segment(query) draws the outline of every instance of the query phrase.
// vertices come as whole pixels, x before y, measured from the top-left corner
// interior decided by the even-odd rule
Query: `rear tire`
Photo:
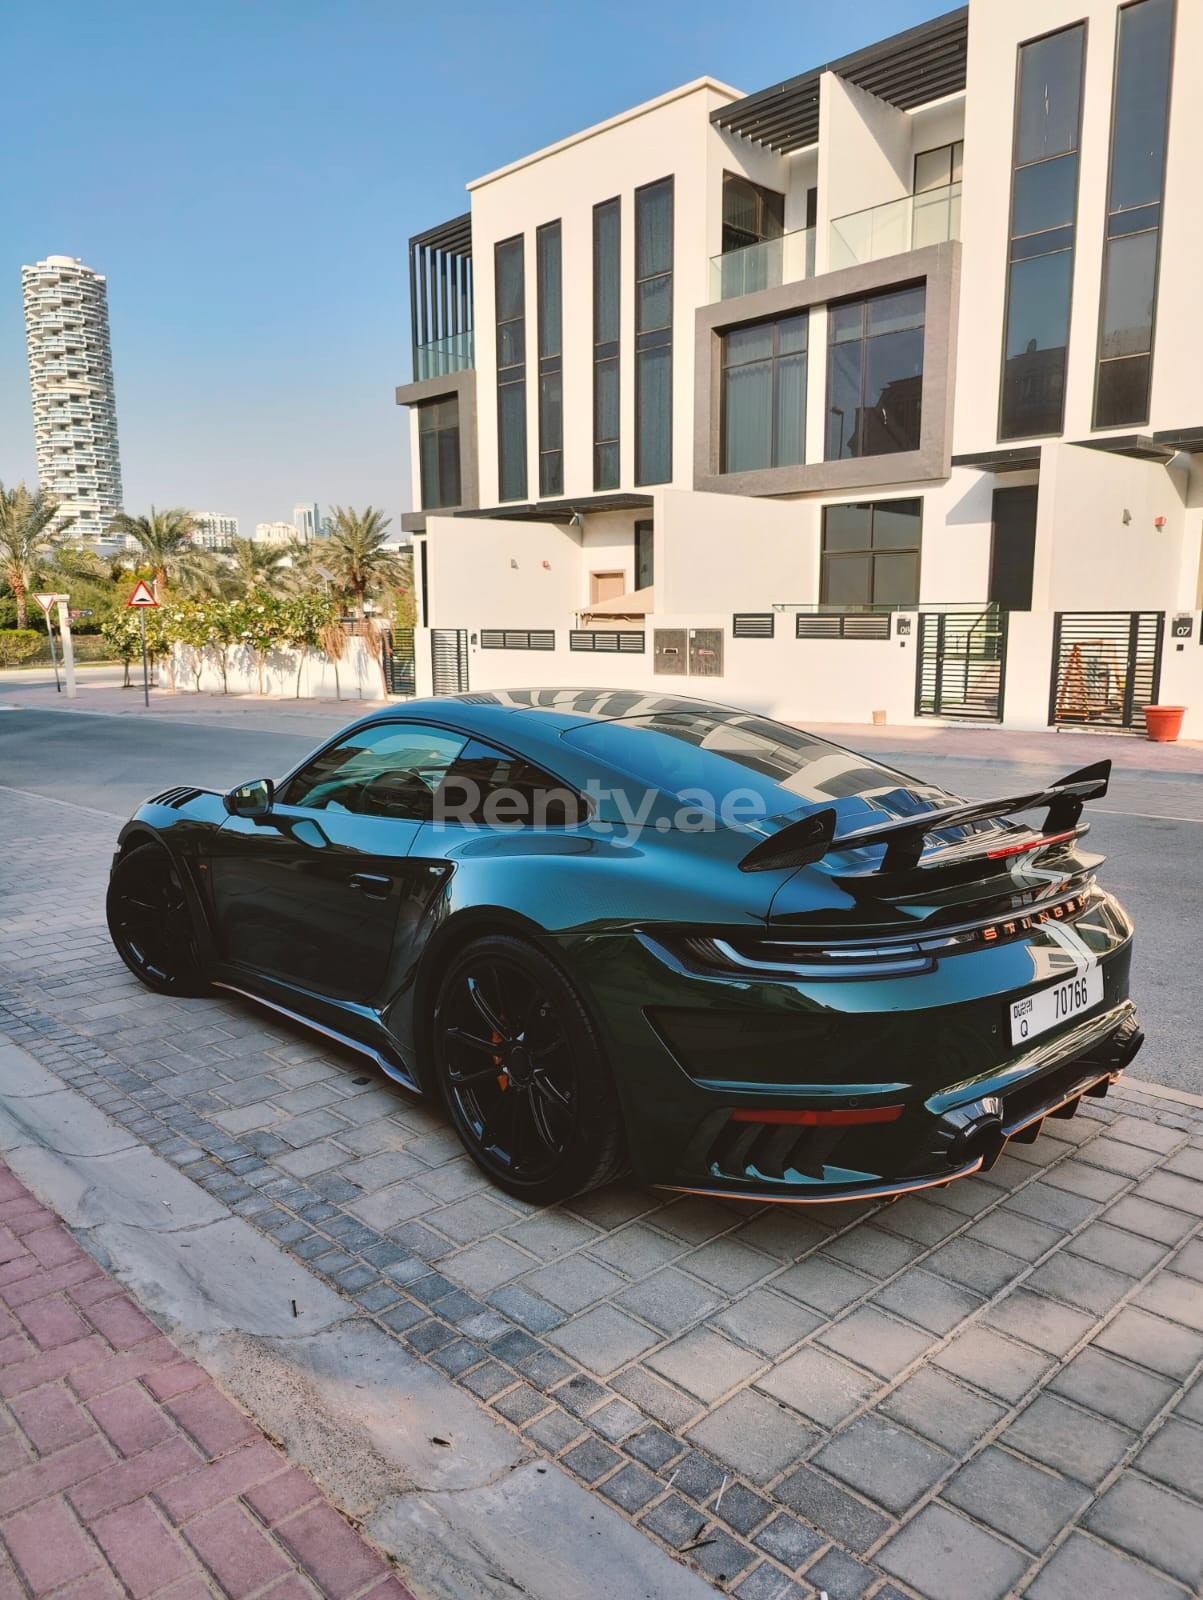
[[[471,1156],[492,1181],[512,1195],[537,1204],[550,1204],[610,1182],[625,1169],[625,1141],[618,1098],[598,1035],[575,988],[555,964],[531,942],[507,935],[488,935],[472,941],[454,956],[439,988],[433,1015],[433,1060],[440,1091],[457,1132]]]
[[[201,996],[210,992],[210,984],[204,975],[193,917],[179,871],[167,850],[159,844],[149,842],[137,846],[119,859],[112,872],[106,899],[106,915],[110,934],[118,954],[135,977],[154,992],[176,996]]]

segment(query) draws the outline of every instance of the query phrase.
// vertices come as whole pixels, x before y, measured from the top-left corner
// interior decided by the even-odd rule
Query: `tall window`
[[[524,239],[518,236],[495,245],[496,334],[497,348],[499,483],[500,500],[524,500],[527,495],[527,468]]]
[[[634,526],[635,546],[635,588],[638,590],[650,587],[654,584],[654,524],[651,520],[636,521]]]
[[[670,177],[635,191],[635,317],[636,347],[635,398],[636,444],[635,480],[639,485],[669,481],[672,469],[672,388],[673,258],[674,191]]]
[[[808,318],[805,313],[774,322],[762,323],[729,332],[723,340],[722,472],[733,472],[768,467],[798,465],[804,461]]]
[[[1139,0],[1119,9],[1111,138],[1111,152],[1094,420],[1095,427],[1147,422],[1149,416],[1152,357],[1174,17],[1173,0]]]
[[[425,403],[418,407],[418,422],[421,498],[422,509],[427,510],[457,506],[461,501],[459,409],[458,398],[452,397]]]
[[[919,248],[926,245],[959,238],[963,152],[963,140],[917,153],[914,159],[912,248]]]
[[[1014,139],[1006,324],[999,438],[1057,434],[1062,429],[1077,201],[1081,99],[1085,27],[1081,23],[1020,47]]]
[[[826,506],[823,515],[820,602],[835,607],[912,606],[918,603],[922,516],[922,500],[918,498]]]
[[[723,179],[723,214],[721,276],[722,299],[781,284],[784,222],[784,195],[737,174],[725,172]],[[778,240],[775,245],[762,250],[751,247]]]
[[[593,207],[594,470],[594,488],[598,491],[617,488],[620,480],[619,415],[619,375],[621,232],[620,200],[615,198]]]
[[[561,223],[557,221],[540,227],[536,235],[538,313],[537,317],[539,389],[539,495],[557,495],[563,493],[562,330],[562,298]]]
[[[921,431],[925,288],[921,285],[865,299],[830,306],[828,320],[829,338],[826,428],[826,459],[835,460],[919,449]]]

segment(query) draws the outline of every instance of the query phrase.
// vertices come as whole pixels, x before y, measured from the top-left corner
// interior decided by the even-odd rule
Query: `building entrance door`
[[[1038,487],[1034,484],[996,489],[993,496],[991,560],[989,598],[1002,612],[1031,610],[1032,597]]]

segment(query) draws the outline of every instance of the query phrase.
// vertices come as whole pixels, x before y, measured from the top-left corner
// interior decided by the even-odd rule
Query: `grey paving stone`
[[[416,1162],[415,1183],[432,1199],[448,1204],[478,1192],[487,1186],[488,1181],[469,1159],[446,1161],[433,1169]],[[406,1150],[406,1156],[413,1160],[411,1150]],[[411,1134],[408,1142],[412,1145],[416,1142]]]
[[[942,1336],[950,1332],[983,1304],[983,1298],[976,1293],[918,1268],[912,1268],[878,1291],[871,1303],[897,1313],[931,1332]]]
[[[818,1433],[801,1422],[795,1414],[751,1390],[745,1390],[723,1403],[690,1430],[689,1438],[720,1461],[757,1484],[765,1484],[789,1466],[797,1463],[805,1452],[819,1441]]]
[[[1145,1311],[1138,1306],[1131,1305],[1124,1308],[1093,1337],[1092,1344],[1166,1376],[1182,1380],[1188,1377],[1203,1356],[1203,1337],[1186,1328]]]
[[[808,1257],[772,1280],[773,1289],[787,1294],[820,1311],[834,1313],[872,1292],[878,1286],[876,1280],[848,1268],[823,1253]]]
[[[1037,1555],[1046,1549],[1091,1499],[1090,1491],[1080,1483],[1027,1463],[995,1446],[990,1446],[957,1472],[941,1491],[944,1500]]]
[[[1156,1241],[1140,1237],[1100,1219],[1067,1241],[1066,1248],[1071,1252],[1132,1277],[1142,1277],[1164,1258],[1168,1247]]]
[[[624,1400],[615,1398],[590,1414],[590,1426],[611,1442],[618,1442],[624,1439],[638,1428],[643,1419],[639,1411]]]
[[[624,1223],[653,1211],[663,1209],[663,1197],[650,1194],[647,1190],[632,1184],[614,1184],[573,1198],[566,1207],[570,1212],[602,1229],[609,1230],[620,1228]]]
[[[818,1342],[883,1378],[892,1379],[923,1355],[933,1343],[929,1335],[891,1317],[870,1304],[857,1308],[841,1320],[828,1326],[818,1337]]]
[[[917,1438],[879,1414],[869,1413],[854,1420],[815,1455],[814,1464],[898,1516],[905,1512],[954,1466],[954,1457],[928,1442]]]
[[[769,1253],[781,1262],[795,1261],[831,1237],[832,1223],[816,1213],[817,1208],[785,1207],[770,1207],[736,1229],[733,1237]]]
[[[558,1210],[546,1209],[523,1219],[507,1230],[506,1235],[511,1241],[541,1260],[548,1260],[598,1241],[600,1236],[597,1228]]]
[[[782,1575],[780,1569],[767,1562],[762,1562],[740,1582],[735,1592],[738,1600],[807,1600],[817,1592],[808,1584],[804,1587]]]
[[[981,1318],[982,1324],[1057,1356],[1063,1356],[1084,1338],[1097,1322],[1096,1316],[1019,1287],[988,1308]]]
[[[1115,1550],[1075,1532],[1055,1554],[1027,1591],[1028,1600],[1183,1600],[1183,1592],[1179,1587]]]
[[[722,1489],[724,1481],[728,1474],[706,1456],[693,1449],[684,1459],[672,1468],[668,1481],[680,1492],[699,1502],[705,1502]]]
[[[879,1385],[840,1359],[814,1347],[806,1346],[758,1379],[758,1387],[824,1427],[835,1426],[860,1407]]]
[[[945,1348],[933,1357],[935,1363],[987,1392],[1015,1404],[1049,1371],[1053,1364],[1050,1358],[980,1326],[971,1326],[955,1336]]]
[[[712,1526],[704,1531],[703,1537],[685,1550],[691,1562],[717,1581],[726,1583],[736,1578],[750,1566],[754,1558],[749,1548],[720,1528]]]
[[[646,1363],[652,1370],[709,1403],[746,1381],[763,1365],[762,1359],[707,1328],[696,1328],[648,1357]]]
[[[773,1502],[740,1483],[729,1483],[716,1499],[713,1509],[715,1515],[742,1535],[747,1536],[768,1517],[773,1509]]]
[[[302,1116],[294,1116],[274,1126],[273,1131],[280,1138],[294,1148],[337,1134],[347,1127],[347,1122],[340,1116],[324,1109],[310,1112]]]
[[[586,1369],[600,1376],[605,1376],[649,1350],[656,1342],[657,1336],[642,1324],[610,1306],[601,1306],[585,1312],[550,1333],[549,1339]]]
[[[702,1406],[698,1399],[655,1377],[641,1366],[634,1366],[614,1377],[613,1387],[633,1402],[647,1415],[673,1429],[680,1429],[698,1414]]]
[[[653,1474],[637,1463],[628,1463],[599,1486],[602,1494],[631,1515],[636,1513],[662,1490],[663,1485]]]
[[[1159,1171],[1142,1180],[1137,1186],[1134,1192],[1137,1197],[1178,1210],[1196,1220],[1203,1214],[1203,1183],[1171,1172]]]
[[[530,1270],[532,1263],[530,1257],[502,1238],[491,1238],[446,1255],[441,1264],[441,1270],[473,1293],[486,1295]]]
[[[494,1398],[492,1404],[499,1413],[514,1424],[520,1426],[546,1409],[548,1403],[545,1397],[526,1384],[520,1384],[515,1388]]]
[[[650,1529],[674,1549],[680,1549],[694,1540],[706,1525],[706,1517],[698,1508],[674,1493],[648,1511],[641,1520],[642,1525]]]
[[[1134,1195],[1127,1195],[1111,1206],[1106,1213],[1107,1222],[1142,1236],[1168,1244],[1176,1244],[1192,1230],[1193,1221],[1179,1211],[1140,1198]]]
[[[560,1258],[531,1272],[523,1281],[523,1285],[566,1312],[574,1313],[607,1298],[624,1288],[624,1279],[614,1272],[583,1256],[573,1255]]]
[[[778,1270],[781,1263],[771,1256],[735,1239],[724,1237],[713,1240],[679,1259],[679,1265],[708,1285],[712,1285],[724,1295],[738,1293],[765,1279],[769,1274]]]
[[[777,1487],[777,1498],[829,1537],[857,1554],[863,1553],[885,1533],[890,1525],[886,1517],[848,1493],[824,1474],[810,1466],[802,1466]],[[756,1541],[764,1545],[763,1535]]]
[[[1011,1594],[1029,1563],[1018,1550],[948,1508],[934,1504],[927,1506],[876,1554],[877,1564],[930,1600],[1002,1600]]]
[[[905,1380],[879,1403],[878,1411],[958,1456],[966,1454],[1006,1413],[1003,1406],[971,1391],[949,1376],[931,1367],[924,1367]]]
[[[496,1289],[489,1298],[491,1303],[530,1332],[543,1333],[559,1325],[564,1319],[564,1313],[537,1295],[530,1293],[519,1285],[509,1284]]]
[[[828,1600],[861,1600],[878,1575],[870,1568],[836,1548],[832,1548],[806,1572],[807,1581],[828,1596]]]
[[[1203,1282],[1203,1239],[1196,1238],[1188,1243],[1173,1259],[1170,1264],[1174,1272],[1188,1277],[1197,1282]]]
[[[601,1441],[593,1437],[588,1437],[560,1458],[575,1473],[590,1484],[595,1483],[615,1466],[621,1459],[617,1452]]]
[[[1129,1177],[1139,1177],[1159,1163],[1160,1154],[1147,1148],[1119,1140],[1108,1134],[1103,1134],[1091,1142],[1089,1149],[1084,1158],[1089,1163]]]
[[[770,1288],[753,1290],[710,1319],[713,1325],[747,1346],[774,1359],[823,1324],[821,1316],[788,1297],[777,1294]]]
[[[1092,1488],[1096,1488],[1135,1442],[1136,1434],[1115,1423],[1071,1405],[1056,1395],[1046,1392],[1037,1396],[1002,1433],[1001,1442],[1045,1465]]]
[[[684,1254],[687,1247],[679,1240],[670,1238],[641,1223],[633,1223],[614,1234],[604,1237],[588,1248],[591,1256],[631,1278],[640,1277],[675,1260]]]
[[[625,1448],[628,1453],[652,1469],[659,1471],[682,1454],[683,1447],[682,1442],[660,1427],[653,1424],[644,1427],[626,1439]]]
[[[1167,1153],[1183,1142],[1181,1134],[1142,1118],[1123,1114],[1110,1124],[1109,1137],[1162,1153]]]
[[[876,1219],[876,1225],[926,1246],[935,1245],[966,1226],[966,1219],[963,1214],[922,1195],[911,1195],[885,1208]]]
[[[1203,1181],[1203,1141],[1199,1141],[1192,1147],[1184,1148],[1166,1158],[1163,1163],[1163,1170],[1190,1177],[1198,1181]]]
[[[825,1537],[787,1513],[780,1513],[756,1534],[753,1542],[795,1572],[826,1543]]]
[[[1093,1348],[1088,1348],[1075,1355],[1050,1381],[1048,1389],[1127,1427],[1142,1431],[1173,1394],[1175,1386],[1169,1381]]]
[[[1136,1304],[1165,1318],[1171,1319],[1198,1332],[1203,1330],[1203,1297],[1196,1282],[1190,1279],[1171,1272],[1165,1272],[1141,1289],[1135,1297]]]
[[[1064,1161],[1046,1173],[1044,1181],[1053,1187],[1063,1189],[1084,1198],[1095,1201],[1105,1201],[1113,1198],[1128,1187],[1131,1180],[1123,1175],[1091,1165],[1084,1161],[1075,1159]]]
[[[995,1211],[981,1218],[969,1228],[963,1238],[1001,1249],[1008,1254],[1032,1262],[1063,1242],[1064,1236],[1061,1231],[1028,1217]]]
[[[1175,1409],[1177,1414],[1203,1424],[1203,1378],[1199,1378],[1178,1402]]]
[[[615,1302],[667,1334],[679,1332],[721,1305],[721,1297],[675,1267],[670,1265],[614,1295]]]
[[[1096,1502],[1084,1518],[1084,1525],[1101,1537],[1178,1579],[1194,1592],[1203,1584],[1203,1507],[1175,1495],[1158,1485],[1129,1474],[1122,1478]]]
[[[573,1370],[572,1364],[548,1348],[542,1347],[524,1357],[518,1363],[518,1370],[538,1388],[547,1391],[572,1374]],[[467,1322],[459,1325],[466,1330],[470,1326]]]
[[[557,1407],[529,1422],[522,1431],[549,1454],[555,1455],[581,1437],[585,1430],[584,1424],[577,1418]]]
[[[1171,1415],[1159,1428],[1153,1437],[1136,1458],[1134,1465],[1138,1470],[1198,1502],[1203,1503],[1203,1429]]]
[[[411,1220],[389,1230],[390,1237],[410,1253],[430,1262],[439,1261],[454,1249],[450,1242],[419,1221]]]
[[[1044,1293],[1097,1315],[1103,1315],[1120,1303],[1137,1286],[1133,1278],[1064,1251],[1035,1269],[1025,1286],[1036,1292]]]
[[[462,1381],[466,1387],[483,1399],[489,1400],[496,1394],[513,1383],[513,1373],[498,1362],[490,1360],[463,1377]]]
[[[900,1270],[921,1253],[921,1246],[913,1241],[869,1224],[863,1224],[830,1240],[824,1248],[825,1254],[873,1277],[886,1278]]]
[[[384,1151],[373,1155],[359,1157],[339,1168],[339,1175],[365,1192],[375,1192],[397,1181],[408,1178],[424,1171],[422,1164],[403,1151]]]
[[[612,1397],[612,1391],[582,1374],[577,1374],[555,1390],[555,1398],[569,1410],[580,1417],[587,1417]]]
[[[1067,1232],[1079,1227],[1098,1213],[1101,1202],[1077,1194],[1041,1179],[1029,1184],[1009,1197],[1002,1208],[1006,1213],[1018,1213]]]
[[[731,1229],[740,1219],[740,1210],[712,1197],[698,1196],[684,1196],[671,1199],[657,1211],[656,1225],[671,1235],[692,1245],[699,1245]]]
[[[1006,1253],[980,1241],[960,1236],[940,1246],[924,1259],[924,1269],[987,1296],[996,1293],[1025,1269],[1026,1263],[1020,1258]]]
[[[511,1224],[514,1219],[514,1210],[486,1194],[477,1194],[443,1207],[430,1217],[431,1225],[460,1245],[470,1243]]]

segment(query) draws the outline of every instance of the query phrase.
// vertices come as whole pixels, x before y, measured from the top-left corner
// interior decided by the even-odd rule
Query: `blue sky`
[[[407,236],[466,210],[465,181],[707,72],[749,93],[949,9],[947,0],[863,0],[855,7],[803,0],[749,7],[731,0],[601,0],[455,4],[430,0],[170,0],[0,0],[0,57],[6,61],[0,128],[0,481],[36,476],[18,269],[51,253],[75,256],[107,275],[126,509],[174,504],[238,514],[245,534],[258,521],[290,517],[295,501],[380,505],[394,517],[410,503],[404,432],[391,390],[409,377]]]

